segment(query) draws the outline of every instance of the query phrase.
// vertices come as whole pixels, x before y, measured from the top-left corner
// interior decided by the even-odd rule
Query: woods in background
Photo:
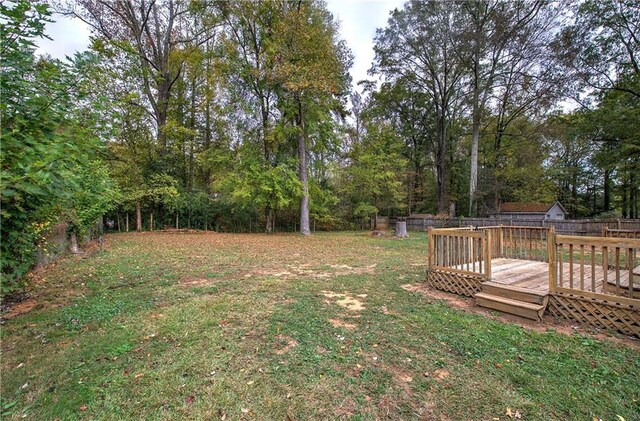
[[[481,216],[492,212],[504,201],[562,201],[572,217],[601,216],[638,218],[640,159],[640,11],[634,1],[583,1],[570,7],[547,1],[409,2],[391,13],[386,27],[378,30],[375,39],[375,58],[370,73],[380,81],[361,81],[354,91],[349,71],[353,55],[339,35],[339,26],[322,1],[130,1],[84,0],[56,5],[59,12],[82,19],[92,30],[91,48],[68,62],[34,56],[34,43],[52,17],[49,7],[25,1],[4,2],[0,7],[2,15],[2,272],[19,278],[33,262],[34,245],[51,224],[64,219],[80,235],[94,218],[106,213],[115,230],[150,230],[170,227],[238,231],[300,230],[362,228],[372,215],[423,213]]]

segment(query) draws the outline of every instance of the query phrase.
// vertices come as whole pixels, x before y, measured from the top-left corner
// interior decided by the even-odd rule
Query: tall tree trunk
[[[479,40],[475,38],[474,53],[474,64],[473,69],[474,77],[472,105],[472,137],[471,152],[470,173],[469,196],[469,216],[475,217],[477,212],[476,194],[478,175],[478,159],[479,137],[481,115],[480,96],[480,85],[479,64],[480,59],[479,44]],[[481,34],[476,34],[477,38]]]
[[[142,203],[138,202],[136,204],[136,230],[138,231],[142,231],[142,219],[141,208],[141,204]]]
[[[80,252],[78,245],[77,239],[77,235],[75,232],[71,232],[70,235],[70,249],[71,253],[75,254],[79,254]]]
[[[444,110],[442,110],[437,122],[438,130],[438,145],[436,155],[436,163],[438,198],[438,213],[443,213],[447,211],[446,194],[446,147],[446,124]]]
[[[303,118],[302,105],[299,98],[298,101],[298,105],[297,124],[298,128],[297,135],[298,148],[299,170],[299,180],[302,185],[302,195],[300,205],[300,233],[306,236],[311,235],[309,220],[309,199],[308,176],[307,149],[305,139],[304,121]]]
[[[126,226],[126,232],[129,232],[129,215],[127,211],[126,216],[126,223],[125,228]]]
[[[621,191],[622,201],[621,205],[622,217],[627,219],[628,215],[628,201],[627,199],[628,195],[627,193],[628,191],[626,179],[623,176],[623,182],[621,187],[622,193]]]
[[[154,215],[153,208],[150,212],[150,231],[153,231],[154,229]]]
[[[273,232],[273,228],[274,212],[272,208],[268,207],[266,210],[266,217],[265,232],[267,233],[271,233]]]
[[[637,218],[637,206],[636,193],[637,191],[635,173],[635,168],[632,167],[631,172],[629,178],[629,218]]]
[[[606,212],[610,211],[610,170],[606,169],[604,171],[604,199],[603,197],[604,205],[604,212]]]

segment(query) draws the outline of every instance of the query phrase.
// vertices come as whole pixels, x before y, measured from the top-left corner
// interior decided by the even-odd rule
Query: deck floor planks
[[[492,282],[545,292],[549,292],[549,270],[547,262],[533,261],[521,259],[497,258],[492,260]],[[603,293],[604,271],[601,265],[596,265],[595,272],[595,292],[592,287],[591,274],[592,274],[591,265],[584,264],[584,291]],[[573,268],[573,288],[580,288],[580,267],[579,262],[574,261]],[[564,287],[569,287],[569,275],[570,265],[566,261],[563,265],[563,281],[557,285]],[[609,269],[608,274],[608,292],[615,292],[616,271]],[[628,271],[620,270],[620,290],[628,288]],[[459,265],[457,269],[463,269],[463,265]]]

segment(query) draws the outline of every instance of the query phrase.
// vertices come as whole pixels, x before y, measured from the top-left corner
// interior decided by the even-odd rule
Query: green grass
[[[371,238],[363,233],[319,233],[310,239],[292,235],[155,234],[108,235],[106,251],[81,259],[70,258],[49,269],[33,286],[40,308],[7,321],[2,329],[2,419],[35,419],[280,419],[339,418],[364,419],[506,419],[507,407],[527,419],[640,419],[640,359],[637,347],[586,336],[532,331],[453,308],[444,302],[399,288],[424,279],[427,236],[414,232],[409,240]],[[360,298],[365,308],[357,313],[340,307],[327,291]],[[332,326],[330,320],[341,320],[356,327]]]

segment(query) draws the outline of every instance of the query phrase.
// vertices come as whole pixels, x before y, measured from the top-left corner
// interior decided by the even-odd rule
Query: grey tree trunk
[[[142,231],[142,221],[141,208],[141,204],[139,201],[136,205],[136,230],[138,231]]]
[[[266,216],[265,233],[269,233],[273,232],[274,214],[273,208],[269,208],[267,211]]]
[[[480,113],[478,99],[477,88],[474,94],[472,132],[471,164],[470,167],[470,180],[469,203],[469,215],[475,218],[477,211],[476,195],[478,176],[478,154],[479,142],[480,120]]]
[[[409,236],[407,230],[406,221],[397,221],[396,223],[394,236],[398,238],[408,238]]]
[[[438,118],[437,126],[438,130],[438,146],[436,154],[436,165],[438,198],[438,213],[444,213],[447,208],[447,170],[446,166],[447,152],[447,145],[446,118],[445,111],[441,111],[441,114]]]
[[[297,136],[298,144],[299,172],[299,180],[302,185],[302,193],[300,209],[300,234],[307,236],[311,235],[309,219],[309,197],[308,178],[307,151],[304,132],[304,122],[302,114],[302,107],[299,101],[298,120],[298,132]]]
[[[126,232],[129,232],[129,216],[127,212],[126,215]]]
[[[80,254],[81,252],[79,249],[77,240],[77,236],[75,232],[71,232],[70,235],[70,249],[71,253],[76,254]]]
[[[154,229],[154,215],[152,210],[150,213],[150,231],[153,231]]]

